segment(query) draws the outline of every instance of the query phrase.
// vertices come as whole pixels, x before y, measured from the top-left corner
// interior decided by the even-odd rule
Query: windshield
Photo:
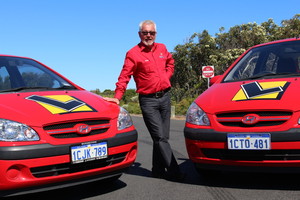
[[[46,68],[42,65],[35,61],[30,59],[13,57],[0,57],[0,92],[15,91],[25,89],[50,89],[71,88],[75,89],[72,85],[51,71]]]
[[[248,52],[235,66],[227,75],[224,80],[225,82],[245,80],[261,79],[279,77],[285,77],[300,76],[300,41],[292,41],[290,42],[286,42],[273,44],[265,46],[261,46],[253,49]]]

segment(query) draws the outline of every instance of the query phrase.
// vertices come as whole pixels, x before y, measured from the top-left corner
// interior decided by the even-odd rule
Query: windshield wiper
[[[52,89],[54,88],[44,87],[28,87],[25,86],[21,87],[13,88],[5,90],[0,90],[0,92],[15,92],[25,90],[37,89],[41,89],[46,90]]]
[[[2,91],[2,93],[7,92],[16,92],[26,90],[58,90],[73,89],[77,89],[74,86],[70,85],[64,85],[62,86],[57,88],[47,87],[38,87],[40,86],[32,87],[26,87],[26,86],[14,88],[4,90],[0,90],[0,94]]]
[[[70,85],[63,85],[63,86],[56,88],[53,89],[62,89],[60,90],[69,89],[76,89],[74,86]]]
[[[277,73],[273,72],[264,72],[260,73],[251,77],[246,78],[248,79],[258,79],[264,77],[277,75]]]
[[[265,77],[274,76],[288,76],[286,77],[291,76],[300,76],[300,74],[298,73],[285,72],[279,73],[272,72],[269,72],[265,73],[261,73],[251,77],[246,78],[251,80],[256,79],[257,79]]]
[[[279,76],[300,76],[300,74],[298,73],[282,72],[283,73],[269,72],[264,72],[257,74],[253,76],[244,78],[242,79],[238,79],[241,80],[251,80],[258,79],[266,77],[270,77],[274,76],[272,77]]]

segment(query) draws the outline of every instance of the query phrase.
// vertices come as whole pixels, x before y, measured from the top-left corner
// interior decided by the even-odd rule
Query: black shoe
[[[173,174],[175,173],[169,174],[171,173],[167,174],[169,173],[166,174],[166,179],[170,181],[179,182],[183,182],[185,180],[186,174],[184,173],[179,172],[177,173]]]

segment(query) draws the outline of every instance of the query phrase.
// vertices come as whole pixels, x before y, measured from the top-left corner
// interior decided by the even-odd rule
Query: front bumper
[[[187,151],[190,159],[195,163],[197,168],[208,169],[213,169],[233,171],[259,171],[264,172],[279,171],[300,172],[300,130],[296,128],[287,131],[269,132],[271,136],[271,150],[230,150],[227,146],[227,132],[217,132],[211,129],[197,129],[185,127],[184,132]]]
[[[227,136],[228,132],[218,132],[212,129],[197,129],[186,127],[185,126],[184,131],[185,138],[193,140],[209,141],[218,142],[227,142]],[[268,132],[266,132],[271,134],[271,142],[283,142],[300,141],[300,129],[296,128],[294,128],[286,131]]]
[[[38,190],[52,188],[52,185],[58,185],[61,187],[70,185],[70,182],[75,183],[85,182],[87,180],[100,180],[120,175],[123,171],[133,164],[136,158],[137,150],[137,132],[136,130],[118,134],[114,137],[97,141],[98,143],[106,140],[109,154],[108,158],[76,164],[71,164],[70,159],[70,147],[74,145],[79,145],[81,144],[55,145],[45,144],[10,147],[0,147],[0,195],[16,194],[16,191],[30,191],[37,187]]]

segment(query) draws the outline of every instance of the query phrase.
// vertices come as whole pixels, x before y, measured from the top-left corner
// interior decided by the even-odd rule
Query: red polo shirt
[[[127,52],[122,70],[116,84],[115,94],[115,98],[121,99],[126,90],[128,84],[132,75],[135,81],[137,90],[135,91],[140,94],[150,94],[167,89],[167,88],[171,87],[170,79],[173,74],[174,70],[174,60],[172,57],[171,53],[168,52],[165,45],[160,43],[155,43],[150,51],[143,43],[139,43]]]

